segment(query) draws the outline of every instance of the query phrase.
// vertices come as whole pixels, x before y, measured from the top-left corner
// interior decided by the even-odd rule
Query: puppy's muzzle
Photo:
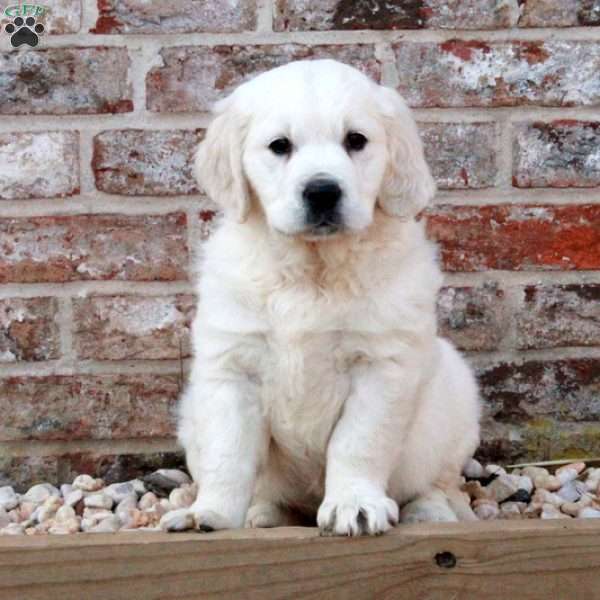
[[[322,178],[315,178],[307,183],[303,191],[303,198],[306,209],[306,221],[313,231],[325,234],[334,232],[338,230],[342,224],[340,212],[340,207],[342,196],[342,190],[338,183],[332,179]]]

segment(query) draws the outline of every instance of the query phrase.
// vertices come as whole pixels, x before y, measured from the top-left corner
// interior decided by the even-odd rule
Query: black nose
[[[330,179],[318,178],[308,182],[303,192],[303,197],[307,207],[308,219],[311,223],[318,224],[325,222],[332,223],[337,222],[336,210],[342,195],[342,191],[338,183]]]

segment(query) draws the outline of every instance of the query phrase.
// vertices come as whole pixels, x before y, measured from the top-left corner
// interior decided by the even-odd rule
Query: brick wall
[[[173,409],[189,362],[188,328],[194,311],[192,257],[211,230],[214,208],[198,189],[190,171],[190,156],[207,123],[209,104],[253,74],[296,58],[328,56],[353,64],[377,80],[401,90],[415,110],[440,192],[428,218],[428,233],[439,242],[447,283],[439,298],[440,329],[466,352],[480,375],[485,403],[485,437],[482,453],[495,459],[543,458],[600,453],[600,26],[600,0],[414,0],[394,1],[298,0],[145,2],[141,0],[56,0],[45,32],[37,49],[12,50],[6,33],[0,34],[0,477],[24,485],[36,479],[64,479],[77,470],[97,471],[111,479],[145,467],[178,462],[172,424]]]

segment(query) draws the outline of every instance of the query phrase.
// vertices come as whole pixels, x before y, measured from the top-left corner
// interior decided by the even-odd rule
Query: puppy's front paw
[[[385,532],[398,523],[399,515],[398,505],[390,498],[384,495],[361,495],[349,494],[344,496],[335,497],[326,497],[318,510],[317,522],[322,535],[356,536],[365,534],[377,535]]]
[[[203,532],[209,532],[222,529],[229,529],[235,526],[231,520],[217,512],[195,504],[188,508],[180,509],[168,512],[161,519],[160,526],[163,530],[171,532],[183,531],[193,529]]]
[[[193,516],[194,524],[194,528],[200,531],[207,532],[238,527],[241,525],[242,519],[238,519],[236,523],[232,518],[225,515],[220,511],[208,506],[201,502],[196,501],[189,509]]]

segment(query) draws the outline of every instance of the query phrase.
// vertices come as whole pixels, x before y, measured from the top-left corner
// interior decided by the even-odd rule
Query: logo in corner
[[[38,45],[40,35],[44,33],[45,27],[41,22],[48,11],[47,7],[41,5],[27,4],[20,4],[7,7],[2,14],[3,21],[9,18],[9,23],[5,25],[4,31],[11,36],[10,41],[11,45],[15,48],[19,47],[25,44],[34,47]]]

